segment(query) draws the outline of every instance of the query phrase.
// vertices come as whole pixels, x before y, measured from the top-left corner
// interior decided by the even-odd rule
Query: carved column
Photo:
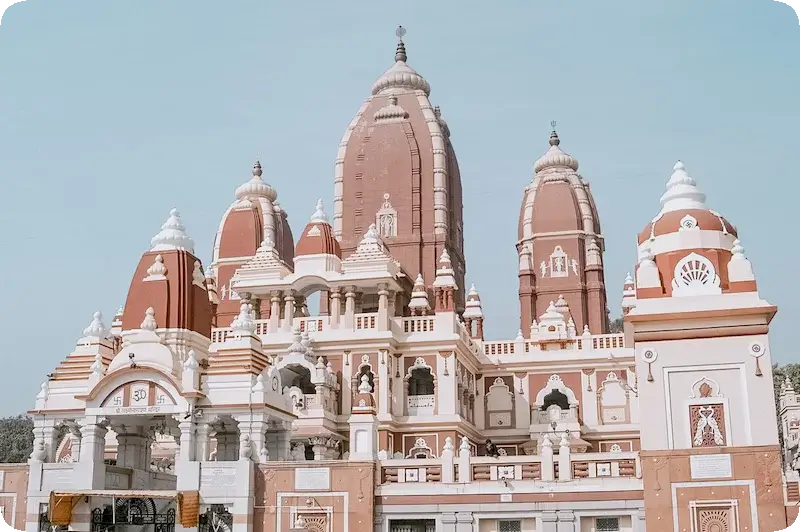
[[[572,511],[557,511],[557,532],[575,532],[578,528],[578,520],[575,515]]]
[[[346,329],[351,330],[354,328],[355,324],[355,287],[348,287],[345,296],[345,322],[344,324]]]
[[[390,330],[389,315],[389,302],[388,297],[389,293],[387,289],[388,287],[385,283],[379,284],[378,301],[378,318],[377,316],[378,323],[376,324],[379,331],[383,331]]]
[[[69,427],[69,433],[71,440],[71,458],[73,462],[79,461],[80,455],[81,443],[81,439],[80,426],[72,422]]]
[[[190,420],[178,419],[179,441],[179,448],[176,454],[176,461],[194,461],[196,454],[194,432],[194,423]],[[179,418],[183,416],[175,416]]]
[[[269,332],[277,332],[280,328],[281,304],[281,292],[272,292],[271,297],[271,304],[269,320]]]
[[[209,439],[212,428],[208,422],[200,422],[195,425],[195,460],[203,462],[208,460],[210,449]]]
[[[105,484],[105,473],[106,467],[104,462],[105,438],[107,433],[106,420],[90,416],[79,421],[81,437],[80,461],[74,466],[73,485],[74,489],[103,489]]]
[[[320,461],[325,459],[325,453],[327,449],[326,442],[324,437],[313,437],[308,440],[312,447],[314,454],[314,461]]]
[[[242,436],[248,436],[250,441],[251,449],[251,454],[250,459],[257,463],[265,462],[269,460],[275,460],[277,456],[269,450],[267,443],[266,435],[268,431],[268,417],[262,414],[251,415],[232,416],[237,423],[240,437],[238,441],[242,442]]]
[[[292,429],[291,422],[283,422],[277,431],[277,455],[276,460],[289,460],[291,456],[291,431]]]
[[[284,296],[284,330],[291,332],[293,329],[293,321],[295,314],[295,298],[293,294],[289,293]]]
[[[542,532],[558,532],[557,523],[558,518],[556,512],[552,511],[546,511],[542,513],[541,518],[542,527],[541,528]],[[537,531],[539,528],[537,525]]]
[[[333,329],[339,328],[340,321],[341,317],[341,293],[339,287],[332,289],[330,293],[331,302],[330,309],[330,327]]]

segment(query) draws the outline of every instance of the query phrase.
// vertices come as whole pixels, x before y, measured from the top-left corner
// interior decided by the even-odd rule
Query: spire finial
[[[252,173],[253,175],[258,177],[262,176],[262,168],[261,164],[259,160],[257,160],[254,165]]]
[[[556,131],[556,127],[557,123],[556,121],[551,121],[550,124],[552,129],[549,141],[550,146],[557,146],[560,144],[560,140]]]
[[[395,60],[405,62],[407,61],[407,56],[403,40],[403,38],[406,33],[406,30],[401,24],[397,29],[395,33],[398,38],[398,43],[396,51]]]
[[[328,217],[324,211],[324,207],[322,197],[317,200],[315,213],[312,215],[311,222],[323,222],[328,223]]]

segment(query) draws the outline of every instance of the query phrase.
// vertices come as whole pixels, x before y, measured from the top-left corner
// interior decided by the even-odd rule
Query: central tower
[[[457,160],[450,139],[450,131],[438,107],[433,107],[429,99],[430,86],[426,80],[407,64],[407,55],[402,38],[406,31],[401,27],[396,31],[399,38],[394,63],[372,86],[372,91],[347,129],[340,144],[335,165],[335,181],[333,227],[335,236],[340,242],[344,258],[352,253],[371,224],[375,224],[384,243],[413,280],[421,273],[429,293],[434,280],[438,259],[446,247],[450,256],[458,285],[462,290],[456,293],[455,301],[457,310],[463,310],[465,264],[463,246],[462,190]]]

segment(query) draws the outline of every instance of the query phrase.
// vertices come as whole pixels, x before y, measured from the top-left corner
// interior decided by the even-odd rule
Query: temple
[[[776,411],[768,326],[778,309],[762,298],[738,229],[709,204],[684,162],[664,170],[664,196],[651,199],[654,217],[631,230],[630,248],[639,254],[631,274],[613,290],[611,316],[624,315],[624,332],[610,333],[603,257],[605,242],[590,185],[553,125],[526,187],[520,175],[521,207],[516,239],[508,228],[508,249],[518,257],[520,330],[514,339],[488,340],[483,333],[491,319],[475,285],[467,285],[461,177],[450,130],[425,78],[411,67],[401,27],[393,64],[377,79],[342,137],[335,161],[331,210],[314,194],[292,228],[278,201],[278,187],[256,162],[222,215],[208,264],[196,255],[191,225],[176,209],[141,232],[154,237],[133,269],[126,301],[111,321],[95,312],[67,355],[52,354],[53,369],[33,401],[34,449],[27,464],[0,466],[0,500],[5,521],[26,532],[166,532],[197,530],[204,532],[614,532],[770,532],[784,529],[797,516],[800,406],[791,382],[784,383]]]

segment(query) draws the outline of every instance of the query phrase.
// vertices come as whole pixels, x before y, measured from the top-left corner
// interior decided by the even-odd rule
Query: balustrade
[[[446,483],[442,479],[453,479],[452,483],[465,484],[480,482],[538,481],[570,481],[574,483],[603,481],[607,479],[617,482],[627,479],[634,482],[635,486],[624,484],[625,489],[633,489],[640,484],[641,466],[638,452],[571,453],[567,452],[561,455],[553,454],[488,457],[460,456],[455,453],[445,454],[440,458],[416,459],[380,459],[381,485],[404,483]]]

